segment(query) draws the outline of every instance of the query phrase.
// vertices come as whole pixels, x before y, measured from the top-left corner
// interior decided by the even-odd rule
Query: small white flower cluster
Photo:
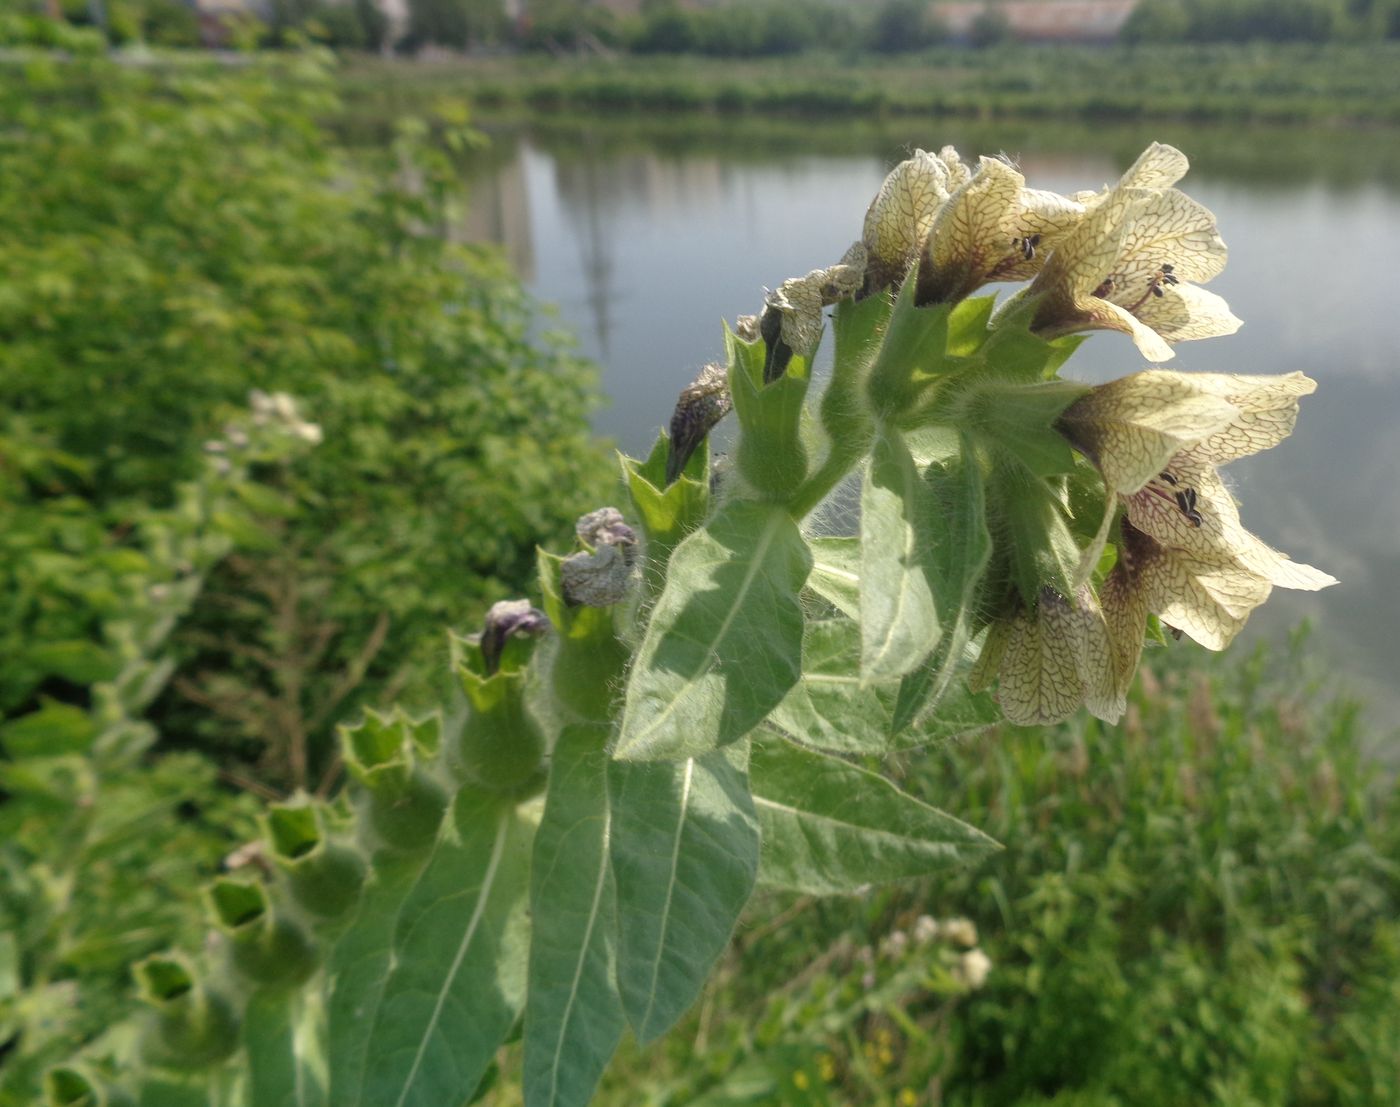
[[[978,935],[975,924],[967,918],[957,917],[940,920],[921,914],[908,929],[895,929],[881,939],[878,946],[878,958],[889,961],[898,961],[912,950],[938,944],[948,947],[952,957],[951,972],[955,980],[972,990],[982,988],[992,968],[992,961],[978,946]],[[868,967],[862,978],[863,986],[868,990],[875,986],[876,976],[873,970],[876,957],[875,951],[865,948],[857,952],[857,960]]]
[[[258,426],[280,426],[288,434],[310,445],[319,445],[324,438],[319,425],[302,419],[293,398],[285,392],[267,393],[259,389],[254,389],[248,394],[254,424]]]
[[[250,414],[247,419],[226,424],[220,437],[206,441],[203,445],[204,452],[211,455],[214,471],[220,476],[229,476],[233,471],[232,455],[242,454],[260,445],[259,439],[269,435],[309,446],[319,445],[324,439],[320,425],[303,419],[293,398],[285,392],[268,393],[260,389],[252,389],[249,394]]]

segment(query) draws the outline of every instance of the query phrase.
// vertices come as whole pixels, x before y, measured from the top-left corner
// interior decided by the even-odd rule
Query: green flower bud
[[[810,365],[803,356],[793,356],[780,376],[765,383],[765,347],[762,342],[748,343],[728,331],[730,388],[742,431],[737,451],[737,466],[744,480],[768,501],[787,503],[807,476],[809,457],[803,437],[804,403],[810,377]]]
[[[488,616],[487,628],[477,642],[459,639],[454,643],[455,667],[468,708],[451,750],[451,765],[462,779],[493,791],[512,793],[529,783],[539,770],[545,747],[544,735],[525,708],[525,688],[528,674],[518,653],[513,658],[514,664],[498,669],[491,667],[485,644],[493,635],[492,618]],[[549,626],[549,619],[520,600],[529,614],[520,617]],[[493,613],[508,605],[496,604]]]
[[[341,727],[342,755],[350,775],[366,790],[369,822],[386,846],[403,851],[423,849],[435,840],[448,802],[446,791],[416,763],[414,739],[410,735],[411,725],[400,716],[385,716],[369,710],[358,727]]]
[[[217,926],[229,940],[231,957],[234,967],[251,982],[264,986],[291,987],[305,980],[316,969],[317,955],[313,943],[300,927],[272,909],[263,885],[218,878],[208,890],[208,900]]]
[[[238,1019],[229,1000],[198,981],[191,965],[179,955],[156,955],[138,963],[134,969],[141,997],[155,1009],[154,1026],[143,1041],[142,1051],[148,1061],[161,1066],[184,1069],[207,1068],[230,1056],[239,1046]]]
[[[264,818],[264,831],[273,858],[286,875],[288,886],[298,904],[311,914],[322,919],[333,919],[346,913],[357,899],[366,874],[366,864],[358,850],[346,844],[328,839],[321,810],[308,803],[274,805]]]

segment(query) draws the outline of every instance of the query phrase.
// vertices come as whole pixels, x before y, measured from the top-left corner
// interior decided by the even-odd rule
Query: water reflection
[[[1400,356],[1388,307],[1395,299],[1391,276],[1400,239],[1400,144],[1363,133],[1295,132],[1239,134],[1178,126],[1152,130],[954,125],[915,132],[908,121],[886,128],[756,124],[739,132],[715,119],[681,125],[666,121],[613,126],[594,123],[498,132],[492,170],[472,185],[492,213],[474,232],[503,244],[539,296],[558,305],[563,320],[580,335],[584,351],[602,364],[609,406],[596,427],[633,454],[646,448],[682,386],[721,349],[719,321],[757,308],[765,286],[835,260],[858,233],[864,206],[903,149],[954,141],[964,150],[1009,151],[1036,186],[1067,191],[1111,182],[1152,137],[1175,142],[1193,155],[1186,188],[1215,211],[1233,256],[1213,284],[1247,325],[1236,336],[1180,346],[1174,368],[1234,372],[1307,372],[1321,382],[1293,438],[1273,452],[1231,466],[1248,526],[1279,547],[1342,578],[1343,585],[1320,594],[1278,593],[1250,624],[1253,635],[1278,635],[1305,615],[1315,618],[1324,647],[1393,718],[1400,718],[1400,682],[1391,642],[1400,618],[1400,417]],[[1141,360],[1124,335],[1095,335],[1071,363],[1073,375],[1103,381],[1141,367]]]

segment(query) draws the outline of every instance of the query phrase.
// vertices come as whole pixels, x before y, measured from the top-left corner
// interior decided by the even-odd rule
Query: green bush
[[[388,150],[346,152],[317,120],[334,111],[331,76],[319,58],[305,56],[229,70],[137,71],[100,62],[0,71],[0,103],[14,123],[0,141],[0,404],[87,468],[83,496],[113,519],[129,505],[161,504],[202,466],[202,447],[252,387],[294,393],[325,431],[326,443],[303,467],[268,475],[296,506],[262,520],[277,537],[220,569],[178,640],[183,672],[155,713],[171,740],[210,746],[265,764],[277,786],[296,786],[324,767],[334,716],[321,709],[310,723],[311,702],[345,712],[399,693],[424,695],[438,669],[441,628],[475,620],[486,596],[518,590],[533,565],[533,549],[599,500],[608,467],[583,418],[595,400],[593,372],[541,327],[539,314],[496,253],[449,242],[458,188],[453,164],[428,141],[470,141],[450,112],[430,131],[406,128]],[[305,773],[286,769],[289,725],[310,751]],[[253,719],[238,705],[276,704]]]

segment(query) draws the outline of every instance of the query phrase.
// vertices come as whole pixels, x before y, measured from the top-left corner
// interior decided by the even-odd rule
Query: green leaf
[[[893,299],[882,292],[860,300],[842,300],[837,307],[834,315],[835,347],[832,371],[820,401],[820,414],[831,452],[853,459],[863,453],[870,437],[872,420],[864,394],[866,376],[880,348],[880,341],[893,309]]]
[[[1025,603],[1032,608],[1037,603],[1041,587],[1048,586],[1068,596],[1072,590],[1070,584],[1078,566],[1080,551],[1069,525],[1062,483],[1055,478],[1045,479],[1034,473],[1007,451],[996,450],[989,480],[989,504],[995,532],[1002,537],[1002,545],[1009,559],[1011,576]]]
[[[927,875],[951,864],[965,864],[998,847],[994,841],[976,829],[898,789],[882,777],[837,758],[803,749],[767,736],[753,745],[750,769],[763,846],[761,880],[765,885],[813,894],[849,893],[872,884]]]
[[[41,675],[53,674],[73,683],[85,685],[113,679],[119,670],[119,663],[111,654],[92,642],[80,640],[42,643],[30,649],[24,660]]]
[[[850,753],[881,754],[888,751],[891,733],[892,706],[898,684],[891,682],[862,682],[859,671],[861,644],[860,626],[850,619],[833,619],[810,623],[804,636],[803,677],[769,718],[772,724],[814,748]]]
[[[996,711],[989,697],[975,697],[962,688],[955,703],[944,704],[944,697],[952,693],[957,675],[967,665],[965,654],[973,633],[982,582],[992,554],[992,539],[987,525],[984,479],[974,455],[964,439],[960,453],[948,457],[944,463],[931,463],[923,470],[924,499],[933,521],[926,554],[935,588],[935,599],[943,619],[943,639],[933,665],[910,672],[903,680],[894,713],[893,728],[899,734],[921,719],[919,730],[930,741],[964,732],[995,721]]]
[[[861,515],[860,619],[862,630],[861,674],[868,682],[896,678],[914,669],[936,647],[941,631],[933,586],[925,557],[929,517],[922,500],[923,486],[909,451],[898,431],[887,428],[877,439],[862,486]]]
[[[666,586],[656,605],[629,677],[616,757],[635,760],[697,756],[741,738],[766,717],[800,677],[803,618],[798,596],[811,568],[811,554],[795,523],[783,508],[736,500],[681,544],[672,556]]]
[[[0,746],[12,757],[54,756],[87,750],[98,733],[98,725],[88,713],[72,705],[48,700],[37,710],[0,725]]]
[[[525,905],[530,829],[508,803],[466,787],[459,793],[452,812],[453,833],[444,833],[402,908],[394,938],[391,965],[366,1046],[362,1102],[373,1107],[432,1107],[461,1102],[476,1088],[519,1014],[524,1003],[527,931]]]
[[[669,1029],[697,997],[713,965],[724,948],[753,887],[758,864],[759,834],[746,773],[747,743],[680,762],[636,764],[615,761],[608,767],[613,820],[610,854],[617,890],[618,918],[618,981],[626,1016],[640,1042],[650,1042]]]
[[[259,1107],[320,1107],[327,1103],[325,1060],[320,1048],[319,1018],[321,1005],[319,988],[290,992],[279,989],[260,989],[250,997],[242,1022],[245,1055],[248,1069],[248,1102]]]
[[[804,641],[804,670],[802,679],[770,717],[769,724],[808,747],[829,752],[857,755],[882,755],[963,736],[994,724],[1001,717],[994,701],[988,693],[974,695],[956,680],[937,700],[937,711],[925,710],[936,702],[927,694],[912,706],[905,702],[910,684],[920,677],[930,687],[939,673],[929,666],[899,681],[863,682],[859,678],[860,627],[848,619],[833,619],[810,623]]]
[[[538,578],[544,609],[551,622],[556,646],[550,665],[550,682],[561,703],[585,718],[599,720],[611,719],[614,697],[631,654],[615,634],[613,609],[609,607],[571,606],[564,601],[561,574],[562,558],[540,549],[537,553]]]
[[[369,1039],[387,978],[393,953],[393,940],[405,903],[430,854],[404,854],[386,851],[375,856],[354,922],[338,940],[329,958],[327,972],[330,983],[328,1003],[328,1067],[331,1081],[330,1102],[338,1107],[356,1107],[363,1102],[363,1080]]]
[[[807,581],[807,587],[842,613],[853,620],[859,620],[859,580],[860,540],[858,536],[837,536],[808,539],[814,560],[812,570]]]
[[[916,373],[926,378],[946,372],[946,351],[948,339],[949,305],[943,304],[917,308],[914,302],[916,281],[909,280],[904,282],[887,326],[883,343],[868,376],[867,391],[875,411],[886,416],[903,410],[909,403],[911,381]]]
[[[616,910],[608,847],[610,827],[606,743],[611,732],[605,725],[571,726],[563,731],[553,752],[545,808],[533,849],[530,896],[532,925],[524,1038],[523,1078],[525,1107],[558,1107],[587,1104],[626,1024],[614,979]]]
[[[997,300],[995,294],[981,297],[971,297],[956,304],[950,312],[948,325],[947,352],[950,356],[967,357],[977,352],[988,337],[987,327]]]

